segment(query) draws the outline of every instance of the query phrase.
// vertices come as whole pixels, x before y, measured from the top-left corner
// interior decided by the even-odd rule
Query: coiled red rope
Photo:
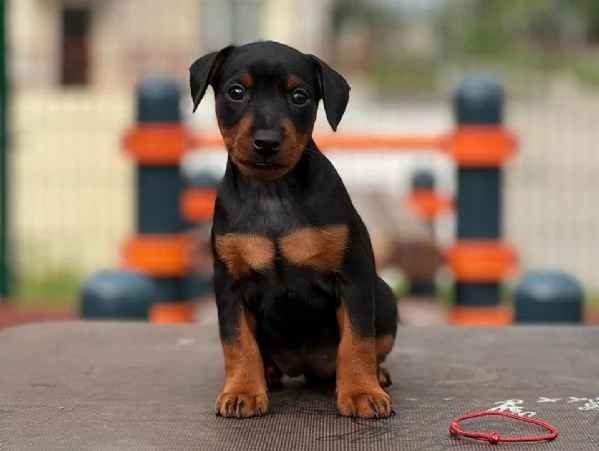
[[[549,441],[555,439],[558,434],[557,428],[543,421],[506,412],[496,411],[480,411],[458,417],[449,424],[449,433],[453,436],[462,436],[478,440],[485,440],[492,444],[497,444],[501,442],[526,442]],[[537,425],[549,431],[547,435],[516,437],[502,437],[496,432],[485,433],[483,432],[474,432],[464,431],[460,428],[459,423],[464,420],[476,418],[484,416],[501,416],[511,418],[520,421]]]

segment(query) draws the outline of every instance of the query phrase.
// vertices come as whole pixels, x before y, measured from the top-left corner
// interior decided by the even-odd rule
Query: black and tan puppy
[[[393,413],[392,401],[382,387],[390,383],[388,372],[379,366],[393,346],[396,332],[396,302],[391,290],[376,274],[372,247],[368,233],[333,165],[317,148],[311,136],[319,102],[322,98],[329,124],[335,131],[347,106],[350,88],[343,77],[316,57],[275,42],[259,42],[240,46],[230,46],[200,58],[190,67],[190,85],[195,111],[209,84],[214,88],[218,123],[228,152],[226,172],[217,197],[212,234],[215,291],[225,366],[225,385],[216,403],[216,413],[226,417],[248,417],[268,412],[267,388],[279,386],[281,375],[304,376],[309,380],[336,378],[337,405],[341,415],[373,418],[388,417]]]

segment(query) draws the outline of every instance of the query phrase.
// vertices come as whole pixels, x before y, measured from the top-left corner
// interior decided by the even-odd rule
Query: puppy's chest
[[[340,271],[349,238],[349,231],[347,225],[330,225],[328,226],[298,228],[275,239],[257,234],[233,233],[217,234],[214,239],[216,255],[226,266],[229,273],[237,278],[254,271],[259,272],[265,272],[273,268],[279,259],[290,265],[309,267],[322,272]]]

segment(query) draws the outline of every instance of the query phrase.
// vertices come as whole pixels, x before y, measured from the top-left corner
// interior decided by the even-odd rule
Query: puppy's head
[[[313,55],[307,55],[285,45],[269,41],[249,44],[237,47],[231,46],[204,56],[195,61],[190,68],[190,87],[195,111],[210,84],[214,89],[218,124],[231,160],[245,176],[264,181],[274,180],[283,176],[292,169],[299,160],[311,136],[319,102],[322,98],[329,124],[335,131],[348,103],[350,89],[345,79],[326,64]]]

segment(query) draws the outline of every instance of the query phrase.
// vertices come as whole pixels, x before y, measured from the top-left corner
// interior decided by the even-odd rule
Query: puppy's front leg
[[[336,375],[337,402],[339,411],[343,416],[351,416],[365,418],[380,418],[389,417],[393,411],[392,401],[388,394],[381,388],[377,375],[378,367],[375,344],[374,315],[374,289],[369,283],[365,285],[348,285],[344,287],[343,296],[337,309],[337,320],[340,332],[340,341],[338,349]]]
[[[262,359],[258,345],[255,338],[255,319],[250,313],[246,311],[230,290],[225,288],[223,292],[217,295],[217,301],[220,335],[224,357],[225,375],[225,382],[223,390],[217,399],[215,409],[217,414],[226,417],[244,418],[265,414],[268,410],[268,403],[267,390]]]

